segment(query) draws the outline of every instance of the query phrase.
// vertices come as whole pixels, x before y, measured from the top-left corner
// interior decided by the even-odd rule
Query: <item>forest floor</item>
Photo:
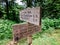
[[[57,30],[48,31],[44,31],[44,32],[40,34],[41,35],[36,38],[35,36],[33,36],[33,40],[32,45],[60,45],[60,29],[55,29]],[[9,39],[4,39],[6,40],[1,40],[0,43],[0,45],[7,45],[7,43],[11,40]],[[19,45],[27,45],[27,42],[25,41],[21,41],[20,40]],[[37,36],[37,35],[36,34],[36,36]],[[34,37],[35,37],[35,38],[34,39]]]

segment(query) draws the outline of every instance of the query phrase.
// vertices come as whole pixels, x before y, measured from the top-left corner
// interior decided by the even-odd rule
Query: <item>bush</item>
[[[55,28],[60,28],[60,19],[54,19],[44,18],[46,19],[42,19],[42,30],[46,30],[50,28],[50,27]]]
[[[6,20],[0,19],[0,40],[6,38],[12,38],[12,25],[16,23],[8,20]]]
[[[60,28],[60,19],[54,19],[54,27],[56,28]]]

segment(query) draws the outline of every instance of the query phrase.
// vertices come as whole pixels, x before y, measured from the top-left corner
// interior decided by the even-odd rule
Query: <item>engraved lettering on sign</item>
[[[36,7],[38,8],[28,8],[21,11],[20,12],[20,20],[21,20],[31,23],[31,24],[40,25],[40,7]]]

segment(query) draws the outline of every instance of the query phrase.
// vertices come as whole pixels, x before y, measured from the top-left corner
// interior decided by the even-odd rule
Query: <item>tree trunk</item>
[[[7,19],[9,19],[9,13],[8,4],[8,0],[5,0],[6,4],[6,11]]]

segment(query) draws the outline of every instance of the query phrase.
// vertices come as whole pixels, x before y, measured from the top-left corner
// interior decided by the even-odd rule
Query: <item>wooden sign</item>
[[[28,35],[31,35],[41,31],[41,26],[37,26],[33,24],[29,23],[28,24]]]
[[[15,41],[16,39],[16,41],[22,38],[24,38],[28,36],[29,35],[36,34],[34,33],[40,32],[40,26],[37,26],[33,24],[27,23],[23,24],[25,23],[21,24],[15,24],[13,27],[13,36]]]
[[[15,41],[17,41],[22,38],[25,37],[27,37],[28,33],[27,35],[28,24],[26,23],[24,24],[17,24],[13,26],[13,37]]]
[[[28,8],[21,11],[20,12],[20,20],[21,20],[31,23],[31,24],[40,25],[40,7],[35,7],[37,8]]]
[[[20,20],[25,21],[28,23],[18,24],[14,25],[13,28],[13,37],[14,41],[18,41],[18,40],[23,38],[28,37],[27,40],[28,38],[28,45],[31,45],[32,41],[32,35],[36,33],[41,31],[41,24],[40,11],[40,7],[35,7],[37,8],[27,8],[21,11],[20,12]]]

